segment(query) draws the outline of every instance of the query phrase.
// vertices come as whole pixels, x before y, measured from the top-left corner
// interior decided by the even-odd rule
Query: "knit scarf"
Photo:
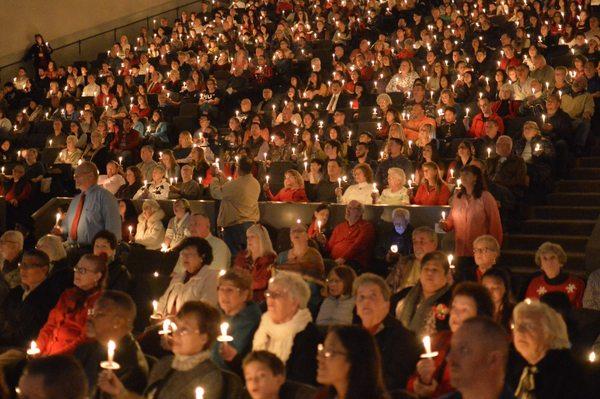
[[[448,291],[449,287],[446,286],[430,297],[421,301],[423,295],[423,291],[420,283],[409,291],[402,303],[398,318],[403,324],[407,328],[412,331],[417,332],[422,331],[433,311],[434,306],[440,297]]]
[[[280,324],[275,324],[272,320],[268,312],[264,313],[261,319],[261,322],[254,336],[253,343],[253,350],[266,350],[271,352],[278,356],[285,363],[290,356],[294,340],[296,334],[304,330],[308,323],[312,322],[312,317],[308,309],[300,309],[291,320]]]
[[[518,399],[536,399],[535,390],[535,375],[538,371],[537,366],[526,366],[523,370],[520,378],[519,383],[515,392],[515,397]]]
[[[177,371],[188,371],[192,369],[204,361],[210,358],[210,351],[206,350],[196,354],[187,356],[181,355],[175,355],[173,359],[171,367]]]

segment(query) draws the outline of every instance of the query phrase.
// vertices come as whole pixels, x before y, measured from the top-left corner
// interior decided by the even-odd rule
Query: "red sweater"
[[[234,261],[234,267],[250,271],[252,278],[253,301],[260,302],[264,300],[264,293],[267,289],[269,280],[271,277],[271,267],[275,262],[276,256],[275,254],[271,254],[260,257],[253,261],[247,250],[245,250],[238,253]]]
[[[98,291],[86,297],[79,288],[72,288],[63,292],[56,305],[52,310],[49,315],[46,323],[39,333],[36,342],[41,351],[41,355],[46,356],[57,354],[69,354],[73,352],[78,345],[87,339],[86,332],[86,324],[88,316],[88,311],[93,308],[96,301],[100,296],[103,291]]]
[[[267,195],[270,201],[293,202],[309,202],[304,188],[294,189],[286,188],[282,188],[275,196],[268,190]]]
[[[450,192],[447,185],[442,183],[439,192],[434,186],[430,188],[427,187],[427,184],[423,183],[419,185],[419,186],[415,195],[413,199],[413,204],[420,205],[436,206],[447,205],[450,197]]]
[[[133,129],[126,133],[123,131],[119,131],[115,136],[113,141],[111,142],[110,147],[111,151],[126,151],[124,150],[134,151],[137,149],[141,141],[139,133]]]
[[[489,117],[485,118],[481,112],[474,116],[470,126],[469,133],[468,131],[469,136],[477,138],[481,137],[485,135],[485,130],[484,125],[487,120],[494,120],[497,122],[500,135],[504,134],[504,123],[502,118],[493,112]]]
[[[437,381],[438,385],[432,396],[436,398],[444,395],[455,390],[451,387],[450,378],[450,370],[447,366],[446,356],[450,348],[452,333],[451,331],[441,331],[432,336],[431,340],[432,350],[439,352],[438,356],[433,359],[435,366],[435,370],[432,378]],[[407,385],[407,391],[414,392],[414,386],[415,382],[419,377],[416,371],[409,379]]]
[[[327,244],[327,248],[330,254],[332,259],[337,259],[342,258],[346,260],[353,260],[358,262],[363,268],[368,269],[370,258],[373,248],[375,237],[375,231],[373,225],[369,222],[361,219],[351,227],[346,220],[335,227]]]
[[[566,273],[562,273],[553,279],[548,279],[545,274],[543,274],[532,279],[528,286],[526,293],[526,298],[534,299],[538,299],[545,294],[551,292],[564,292],[569,298],[571,305],[576,308],[581,308],[585,285],[584,281]]]

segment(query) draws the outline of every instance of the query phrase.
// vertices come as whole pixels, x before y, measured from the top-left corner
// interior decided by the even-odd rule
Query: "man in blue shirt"
[[[94,236],[103,229],[112,232],[120,241],[121,237],[121,221],[117,199],[108,191],[97,184],[99,175],[97,167],[92,162],[83,162],[76,169],[74,173],[75,184],[77,189],[81,190],[81,193],[74,197],[71,202],[61,227],[60,233],[67,236],[67,241],[77,247],[90,247]]]

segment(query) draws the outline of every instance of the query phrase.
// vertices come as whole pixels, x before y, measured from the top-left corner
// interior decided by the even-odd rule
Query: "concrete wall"
[[[56,1],[38,0],[0,0],[2,11],[0,15],[0,25],[2,29],[2,38],[0,42],[0,67],[19,60],[32,43],[34,33],[41,33],[54,49],[68,43],[151,16],[160,14],[167,10],[193,2],[193,0],[60,0]],[[81,55],[77,46],[58,51],[52,56],[62,64],[80,59],[96,58],[97,53],[109,47],[114,39],[113,32],[90,40],[82,44]],[[139,22],[120,31],[116,35],[126,34],[133,37],[146,22]],[[4,82],[13,72],[14,68],[5,68],[0,76]],[[198,9],[198,2],[182,9],[190,11]],[[174,11],[163,15],[172,22],[176,15]]]

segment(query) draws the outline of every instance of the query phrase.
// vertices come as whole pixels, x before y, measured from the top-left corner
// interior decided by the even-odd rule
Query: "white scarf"
[[[188,371],[192,369],[202,362],[210,358],[211,352],[206,350],[196,354],[187,356],[181,355],[175,355],[173,359],[171,367],[175,370],[180,371]]]
[[[308,323],[312,322],[312,317],[308,309],[300,309],[290,321],[280,324],[275,324],[272,320],[268,312],[264,313],[261,319],[261,322],[254,336],[253,343],[253,350],[266,350],[276,354],[285,364],[290,356],[292,349],[294,339],[296,334],[304,330]]]

